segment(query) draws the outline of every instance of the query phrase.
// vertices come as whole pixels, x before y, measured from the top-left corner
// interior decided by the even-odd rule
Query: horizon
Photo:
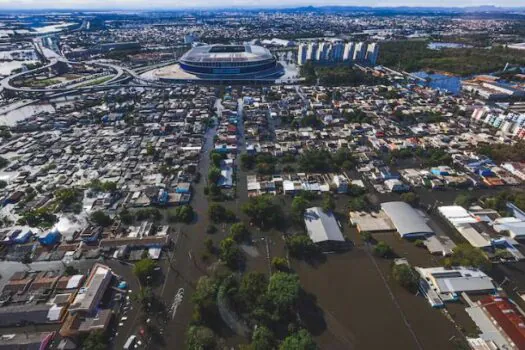
[[[218,1],[200,0],[194,0],[191,6],[181,6],[170,0],[151,0],[146,2],[142,0],[114,0],[110,1],[94,0],[21,0],[14,1],[10,0],[0,0],[0,11],[46,11],[73,11],[78,10],[101,11],[157,11],[162,10],[169,11],[207,10],[256,9],[289,9],[307,7],[319,8],[334,7],[347,7],[381,9],[397,9],[401,8],[416,9],[467,9],[472,8],[517,9],[525,9],[525,4],[520,0],[510,0],[491,2],[474,0],[459,4],[453,0],[444,0],[435,5],[421,5],[419,0],[402,0],[370,2],[366,4],[337,0],[319,5],[307,2],[293,0],[281,1],[275,3],[271,0],[267,5],[262,6],[257,0],[233,0],[229,6],[225,6]]]

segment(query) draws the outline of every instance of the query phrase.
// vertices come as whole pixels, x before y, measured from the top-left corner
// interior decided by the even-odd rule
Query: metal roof
[[[269,50],[263,47],[254,45],[237,46],[227,45],[206,45],[204,46],[198,46],[190,50],[183,55],[180,60],[187,62],[242,62],[268,60],[273,58],[273,56]],[[239,47],[245,50],[238,50]],[[227,50],[227,48],[232,48],[232,50]]]
[[[387,214],[393,223],[401,237],[407,236],[426,235],[434,234],[434,232],[427,224],[425,219],[422,214],[417,211],[408,204],[401,201],[390,202],[382,203],[381,206],[382,210]]]
[[[304,216],[305,225],[309,236],[314,243],[329,241],[345,241],[340,229],[334,216],[333,213],[326,213],[319,207],[314,207],[306,209]]]

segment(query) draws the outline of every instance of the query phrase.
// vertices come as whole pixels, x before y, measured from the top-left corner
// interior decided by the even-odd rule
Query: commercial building
[[[426,236],[433,235],[434,231],[427,225],[427,221],[423,214],[419,212],[405,202],[399,201],[394,202],[381,203],[381,208],[391,220],[400,236],[404,238],[422,237]]]
[[[493,343],[500,349],[525,349],[525,317],[517,306],[510,300],[506,298],[498,296],[487,296],[478,301],[472,306],[465,309],[480,331],[479,337],[487,342]]]
[[[345,241],[337,221],[332,213],[323,211],[323,209],[319,207],[314,207],[306,209],[304,216],[304,220],[307,232],[309,236],[314,243],[319,244],[327,248],[332,248],[345,242]]]
[[[448,268],[440,267],[424,268],[416,267],[416,270],[422,278],[434,292],[438,294],[439,298],[445,301],[457,300],[462,292],[475,294],[484,293],[489,293],[494,292],[496,288],[493,283],[492,279],[479,269],[463,267]]]
[[[86,282],[85,286],[80,289],[70,307],[68,311],[72,314],[79,312],[91,313],[97,306],[110,283],[113,275],[111,271],[108,267],[101,264],[95,264]]]

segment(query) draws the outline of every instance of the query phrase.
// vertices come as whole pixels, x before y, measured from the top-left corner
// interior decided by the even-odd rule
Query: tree
[[[391,256],[393,252],[391,247],[386,243],[383,241],[379,241],[377,245],[374,248],[374,254],[375,254],[380,257],[385,258],[387,258]]]
[[[239,267],[239,264],[242,260],[242,254],[235,241],[231,238],[227,237],[221,241],[219,245],[220,247],[220,256],[221,260],[225,262],[230,268],[234,269]]]
[[[99,210],[100,211],[96,211],[91,214],[90,219],[93,223],[99,226],[105,227],[110,226],[113,220],[106,214],[104,212]]]
[[[349,203],[350,211],[361,211],[367,208],[367,201],[365,196],[363,194],[362,196],[356,197],[353,198],[349,200]]]
[[[218,153],[219,152],[213,152],[210,154],[210,158],[213,164],[216,168],[220,168],[220,164],[224,157],[223,155]]]
[[[308,331],[304,329],[302,329],[297,332],[286,337],[281,345],[280,344],[279,350],[317,350],[318,348]]]
[[[281,317],[290,311],[296,304],[299,298],[301,288],[297,274],[282,272],[275,272],[270,278],[268,286],[267,296],[268,298],[276,308],[277,312]]]
[[[183,205],[169,210],[167,215],[168,221],[173,223],[178,222],[190,223],[193,221],[194,215],[195,214],[193,209],[192,206],[188,205]]]
[[[206,276],[204,276],[199,279],[194,293],[191,298],[194,307],[193,316],[193,320],[197,322],[204,322],[214,318],[218,314],[216,299],[219,285],[216,280]]]
[[[460,193],[455,199],[454,203],[459,206],[461,206],[465,208],[469,208],[475,201],[476,200],[474,196],[471,194],[466,192],[464,193]]]
[[[304,258],[309,257],[318,253],[318,249],[311,239],[306,235],[294,235],[286,237],[286,246],[291,255],[296,258]]]
[[[124,223],[126,225],[131,225],[133,222],[134,218],[132,213],[127,209],[123,209],[119,214],[119,216],[123,224]]]
[[[486,270],[490,269],[491,264],[484,252],[480,249],[474,247],[467,243],[462,243],[464,244],[459,244],[454,248],[451,256],[447,258],[443,261],[444,265],[449,267],[454,266],[462,266],[473,267],[482,269]]]
[[[292,213],[296,219],[296,220],[301,221],[303,220],[304,215],[305,211],[311,206],[310,200],[309,202],[304,196],[298,195],[294,197],[294,198],[291,205],[291,209]]]
[[[249,235],[249,231],[247,227],[244,223],[240,222],[239,223],[235,223],[231,226],[230,231],[230,237],[234,239],[237,242],[241,242],[245,240]]]
[[[272,266],[275,270],[282,271],[287,271],[288,269],[288,264],[286,259],[281,257],[274,257],[272,260]]]
[[[187,340],[188,350],[211,350],[216,348],[217,344],[217,340],[215,335],[213,331],[207,327],[192,325],[188,330],[187,336]]]
[[[251,345],[250,350],[267,350],[275,348],[275,335],[266,327],[261,325],[253,332]]]
[[[334,211],[336,206],[335,201],[332,195],[328,194],[325,194],[323,200],[322,204],[322,208],[325,213],[328,213]]]
[[[156,266],[157,266],[155,262],[155,261],[150,258],[146,258],[140,260],[136,262],[133,268],[133,272],[138,279],[143,283],[147,281],[147,277],[152,275]]]
[[[221,173],[220,169],[214,166],[210,168],[208,172],[208,179],[210,182],[211,183],[215,184],[219,179],[221,175]]]
[[[107,338],[103,331],[96,330],[94,331],[89,333],[82,343],[82,349],[87,350],[103,350],[107,349]]]
[[[367,242],[371,242],[373,238],[370,232],[366,231],[359,231],[359,234],[362,240],[362,241]]]
[[[419,276],[417,272],[412,269],[409,265],[405,264],[394,264],[392,268],[392,275],[394,279],[398,283],[403,287],[413,293],[417,292],[419,284]]]
[[[239,284],[238,297],[240,302],[245,310],[250,311],[255,309],[260,303],[261,298],[264,296],[268,287],[268,281],[265,274],[257,272],[251,272],[244,274]]]
[[[221,205],[219,204],[214,203],[209,206],[208,211],[209,218],[214,222],[218,223],[221,222],[231,222],[235,220],[235,215],[232,211],[227,209]]]
[[[252,170],[255,165],[255,157],[251,155],[244,153],[240,156],[241,166],[244,170]]]
[[[62,188],[55,191],[55,197],[59,203],[66,206],[74,203],[80,195],[80,191],[74,188]]]
[[[419,197],[416,193],[412,192],[407,192],[400,195],[401,199],[401,200],[413,206],[416,206],[419,202]]]
[[[5,188],[8,184],[6,181],[2,180],[0,180],[0,189],[1,189]]]
[[[272,197],[268,195],[261,195],[263,196],[252,197],[241,207],[242,211],[251,218],[254,223],[259,226],[264,228],[269,227],[273,227],[278,226],[283,216],[281,207],[279,205],[275,204]]]

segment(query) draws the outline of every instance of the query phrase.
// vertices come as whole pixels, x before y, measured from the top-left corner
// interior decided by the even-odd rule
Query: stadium
[[[259,46],[251,45],[239,46],[241,45],[207,45],[196,47],[190,50],[180,58],[179,63],[182,69],[187,72],[202,77],[230,77],[234,78],[247,77],[261,77],[275,74],[277,63],[270,51],[265,48]]]
[[[209,81],[213,82],[220,81],[264,81],[273,82],[285,73],[283,68],[269,50],[263,47],[254,45],[204,45],[192,48],[181,57],[176,64],[156,69],[144,75],[145,78],[163,81]]]

